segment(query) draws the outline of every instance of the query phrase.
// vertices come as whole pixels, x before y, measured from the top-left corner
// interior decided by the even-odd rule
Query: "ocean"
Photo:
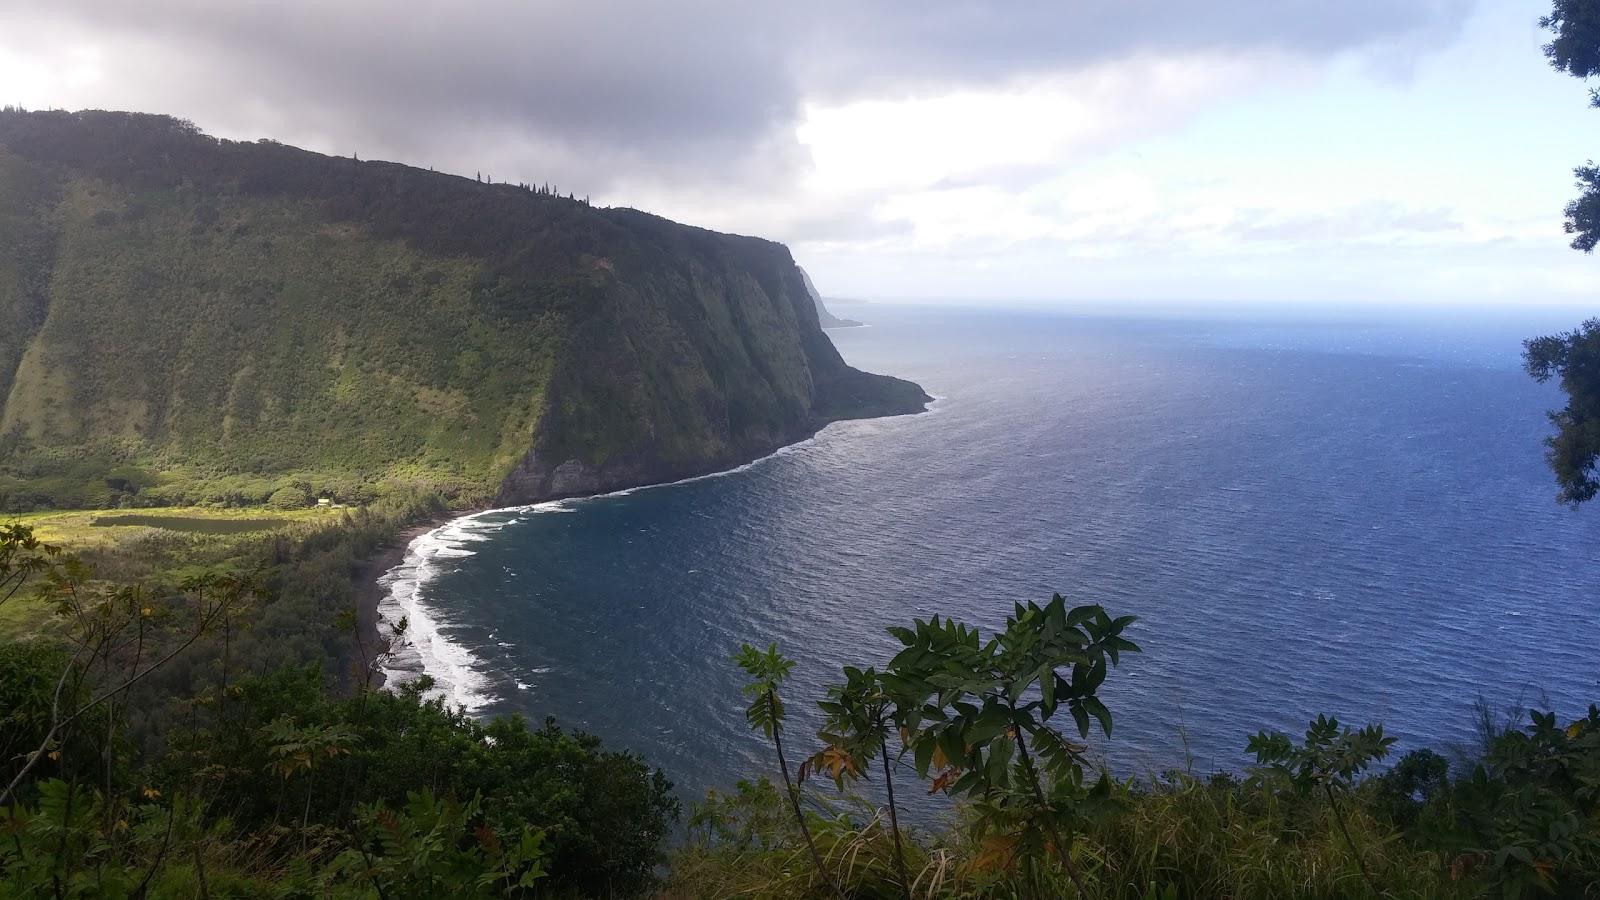
[[[733,652],[741,642],[776,643],[798,662],[787,692],[793,755],[811,747],[818,699],[843,665],[882,664],[898,646],[884,628],[941,613],[987,628],[1001,622],[1015,601],[1063,596],[1140,617],[1128,634],[1143,647],[1110,676],[1103,694],[1116,719],[1113,738],[1093,737],[1094,753],[1119,775],[1242,769],[1246,736],[1262,728],[1298,732],[1319,712],[1353,723],[1381,722],[1403,748],[1469,746],[1479,697],[1496,710],[1532,705],[1575,716],[1600,696],[1600,508],[1559,507],[1541,443],[1561,394],[1520,372],[1520,339],[1578,323],[1578,313],[1190,311],[1163,315],[904,307],[874,304],[837,310],[870,326],[829,332],[850,364],[915,380],[939,399],[925,415],[833,424],[811,440],[730,473],[596,498],[475,514],[420,537],[388,580],[387,616],[410,615],[414,641],[389,672],[398,681],[426,668],[447,698],[483,716],[514,712],[593,732],[663,768],[687,798],[771,768],[770,749],[746,727]]]

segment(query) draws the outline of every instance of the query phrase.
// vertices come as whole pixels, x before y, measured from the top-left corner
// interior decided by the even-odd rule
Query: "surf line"
[[[481,656],[447,633],[451,626],[446,608],[427,599],[427,587],[457,561],[474,555],[473,544],[492,540],[495,533],[529,515],[574,512],[583,503],[744,473],[769,461],[805,449],[830,429],[849,422],[829,423],[812,436],[735,467],[686,478],[579,497],[473,512],[453,519],[410,540],[402,561],[377,579],[383,593],[377,607],[379,632],[390,641],[391,649],[381,669],[386,689],[394,689],[427,674],[434,682],[427,695],[472,714],[497,700]],[[404,617],[407,626],[404,636],[397,636],[393,628]]]

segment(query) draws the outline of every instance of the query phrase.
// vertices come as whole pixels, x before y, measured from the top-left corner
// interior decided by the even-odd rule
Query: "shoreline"
[[[925,407],[917,412],[875,417],[865,420],[838,420],[828,422],[805,436],[741,463],[673,480],[642,483],[589,494],[553,497],[533,502],[503,506],[482,506],[450,511],[406,528],[393,541],[364,563],[357,575],[357,609],[360,640],[377,649],[383,639],[379,626],[382,619],[381,608],[392,592],[385,578],[406,563],[413,547],[420,538],[467,518],[490,512],[525,510],[543,506],[554,508],[561,504],[580,502],[607,497],[626,496],[636,491],[683,484],[738,473],[809,444],[834,424],[847,421],[866,421],[928,414],[940,398],[929,396]],[[370,682],[373,688],[385,688],[389,679],[381,667]]]
[[[478,508],[459,511],[452,510],[404,528],[375,554],[363,561],[355,575],[355,587],[359,640],[373,654],[378,653],[385,638],[378,626],[381,620],[380,607],[391,591],[383,580],[389,573],[403,564],[411,547],[418,538],[460,517],[484,511]],[[387,684],[387,676],[380,666],[370,677],[369,687],[380,690]]]

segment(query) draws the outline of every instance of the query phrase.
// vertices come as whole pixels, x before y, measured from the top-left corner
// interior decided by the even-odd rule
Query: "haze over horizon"
[[[1341,4],[1244,0],[1192,10],[1170,0],[1057,4],[943,3],[911,13],[892,4],[811,3],[803,10],[722,3],[456,4],[389,13],[381,4],[153,2],[135,7],[85,0],[45,8],[0,0],[0,102],[36,107],[129,109],[178,115],[223,138],[269,137],[326,153],[388,159],[501,181],[549,182],[602,204],[634,206],[697,225],[785,241],[827,295],[873,299],[1348,304],[1593,305],[1600,268],[1568,247],[1560,210],[1576,194],[1571,171],[1600,147],[1600,114],[1587,110],[1586,86],[1549,69],[1540,51],[1545,0],[1364,0]]]

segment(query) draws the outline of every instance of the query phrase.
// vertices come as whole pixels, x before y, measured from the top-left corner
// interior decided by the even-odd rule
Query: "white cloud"
[[[471,0],[450,7],[423,4],[402,17],[373,2],[151,0],[144,4],[67,0],[49,5],[0,0],[0,103],[172,111],[228,137],[271,136],[319,150],[543,183],[711,227],[788,240],[827,292],[897,296],[936,294],[1035,296],[1315,293],[1300,276],[1346,285],[1357,260],[1386,285],[1484,292],[1516,284],[1516,266],[1540,268],[1523,282],[1581,295],[1581,260],[1563,251],[1558,212],[1570,189],[1565,169],[1585,157],[1568,126],[1541,126],[1561,116],[1583,128],[1582,98],[1554,113],[1540,106],[1563,87],[1537,57],[1539,0],[1483,4],[1469,23],[1469,0],[1241,0],[1197,6],[1179,1],[834,3],[762,8],[716,0],[662,6],[613,0],[524,4]]]

